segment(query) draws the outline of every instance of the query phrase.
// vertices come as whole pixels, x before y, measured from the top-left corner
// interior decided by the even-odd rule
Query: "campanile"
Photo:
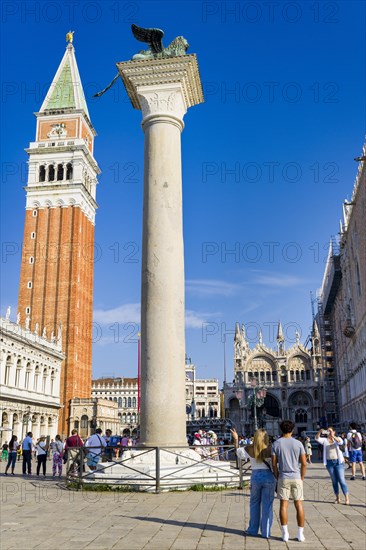
[[[97,177],[100,171],[93,154],[95,131],[90,120],[72,43],[72,34],[68,33],[66,50],[40,111],[36,113],[36,137],[26,150],[29,156],[28,182],[26,188],[26,208],[18,306],[21,325],[26,325],[51,339],[61,334],[63,350],[66,354],[61,373],[61,402],[63,406],[60,412],[59,432],[65,436],[73,426],[68,425],[70,399],[75,397],[90,398],[92,374],[92,316],[94,260],[94,233]]]

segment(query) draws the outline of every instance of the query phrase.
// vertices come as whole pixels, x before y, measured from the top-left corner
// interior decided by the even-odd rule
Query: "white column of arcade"
[[[145,136],[144,159],[144,191],[142,269],[141,322],[141,444],[147,446],[186,446],[185,379],[184,284],[184,260],[182,210],[181,133],[184,127],[183,117],[189,107],[203,101],[196,57],[192,54],[173,58],[124,62],[117,65],[133,105],[142,111],[142,126]]]

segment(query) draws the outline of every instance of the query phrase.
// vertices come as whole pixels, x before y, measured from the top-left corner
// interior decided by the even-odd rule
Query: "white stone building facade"
[[[57,433],[59,411],[61,407],[60,400],[60,380],[61,364],[64,358],[60,331],[57,340],[54,336],[49,340],[46,336],[42,336],[23,327],[18,323],[10,320],[10,309],[5,318],[0,318],[1,351],[0,366],[0,409],[1,429],[0,433],[1,441],[9,440],[14,433],[20,441],[29,430],[33,433],[34,438],[44,435],[54,438]]]
[[[186,360],[185,370],[186,376],[185,388],[186,394],[186,421],[194,420],[202,418],[221,418],[219,382],[218,379],[206,379],[196,378],[196,366],[188,360]]]
[[[118,410],[119,428],[116,434],[131,434],[134,436],[138,435],[139,427],[138,394],[138,378],[128,378],[118,377],[114,378],[103,378],[92,380],[92,398],[105,399],[116,404]],[[221,418],[219,383],[218,379],[196,379],[196,366],[187,360],[186,362],[186,381],[185,385],[186,397],[186,420],[189,421],[204,418]]]
[[[115,378],[103,378],[92,380],[92,397],[107,399],[113,402],[117,405],[118,411],[119,426],[117,434],[122,435],[124,434],[137,436],[139,422],[138,399],[138,378],[129,378],[117,377]]]
[[[100,398],[73,398],[70,403],[70,433],[73,428],[77,429],[81,437],[85,439],[94,433],[96,428],[101,428],[105,434],[105,430],[110,429],[113,435],[120,435],[120,420],[118,414],[118,407],[116,403],[108,399]]]

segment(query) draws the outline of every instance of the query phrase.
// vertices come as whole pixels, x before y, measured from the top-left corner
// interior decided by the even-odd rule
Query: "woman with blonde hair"
[[[238,447],[238,436],[235,429],[231,430],[232,435],[238,458],[242,460],[246,458],[250,460],[252,470],[250,500],[250,519],[248,528],[244,534],[254,536],[258,535],[259,527],[263,538],[269,538],[273,519],[273,504],[276,484],[276,480],[272,472],[270,465],[267,461],[271,456],[271,449],[267,432],[261,428],[255,432],[254,436],[253,443],[241,448]]]

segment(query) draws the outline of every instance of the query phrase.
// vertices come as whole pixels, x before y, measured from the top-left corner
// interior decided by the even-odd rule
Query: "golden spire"
[[[69,31],[66,35],[66,41],[70,43],[71,45],[73,42],[73,35],[75,31]]]

